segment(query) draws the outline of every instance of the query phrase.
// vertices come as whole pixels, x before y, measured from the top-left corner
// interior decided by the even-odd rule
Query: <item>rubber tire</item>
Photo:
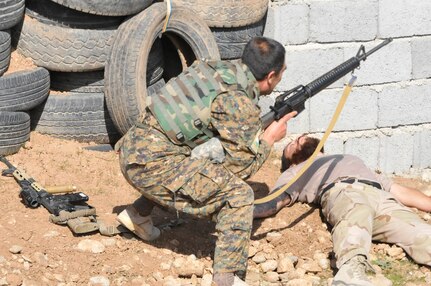
[[[52,0],[52,1],[67,7],[77,10],[92,14],[104,15],[113,16],[122,16],[136,14],[140,12],[152,4],[152,0],[124,0],[120,1],[116,0]]]
[[[48,0],[26,0],[26,15],[27,15],[45,24],[63,27],[70,27],[84,29],[96,29],[106,27],[117,27],[124,21],[125,17],[116,17],[92,15],[90,14],[74,10]]]
[[[268,0],[187,0],[173,0],[172,2],[177,6],[182,6],[192,10],[206,22],[209,27],[239,27],[248,25],[257,22],[263,18],[268,9]]]
[[[220,53],[221,59],[226,60],[236,59],[241,58],[245,46],[252,38],[263,35],[265,22],[265,18],[256,23],[249,25],[241,27],[229,28],[210,28],[216,40]]]
[[[48,95],[49,91],[50,81],[49,73],[45,68],[37,67],[36,69],[14,72],[0,77],[0,111],[26,111],[35,107],[44,101]]]
[[[6,30],[11,28],[16,25],[23,19],[25,8],[25,0],[2,0],[4,1],[0,1],[0,30]]]
[[[50,135],[54,137],[82,142],[110,143],[118,140],[120,136],[110,118],[105,105],[103,93],[88,93],[84,94],[74,93],[63,93],[59,94],[52,92],[48,97],[46,102],[35,109],[31,112],[32,129],[43,134]]]
[[[23,112],[18,112],[0,111],[0,155],[10,155],[18,152],[21,147],[25,142],[29,140],[30,136],[30,117],[27,113]]]
[[[149,51],[155,39],[161,35],[166,15],[166,3],[155,3],[137,15],[124,22],[118,29],[108,62],[105,69],[105,95],[109,112],[119,132],[123,135],[145,111],[147,94],[146,69]],[[220,59],[218,48],[214,38],[208,26],[191,12],[184,9],[173,9],[166,31],[163,35],[169,35],[178,39],[181,44],[178,48],[185,50],[184,57],[188,60],[187,65],[191,64],[193,59],[207,58]]]
[[[53,71],[76,72],[100,70],[104,68],[107,59],[109,55],[116,28],[117,27],[109,27],[97,29],[79,29],[56,26],[43,23],[30,17],[25,17],[22,26],[14,30],[13,35],[13,45],[17,46],[17,51],[25,57],[32,59],[35,64]]]
[[[10,63],[11,55],[11,38],[10,33],[7,29],[7,31],[0,31],[0,76],[4,74],[8,68]]]
[[[101,71],[79,72],[60,72],[50,71],[51,83],[51,90],[58,91],[66,92],[83,93],[104,93],[104,72],[102,69]]]

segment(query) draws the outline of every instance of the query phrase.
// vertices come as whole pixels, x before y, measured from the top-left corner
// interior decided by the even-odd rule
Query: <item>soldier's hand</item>
[[[294,111],[287,114],[279,120],[272,123],[267,127],[262,135],[261,139],[265,141],[270,145],[272,146],[274,143],[279,141],[285,137],[287,132],[287,122],[292,118],[297,115],[297,111]]]

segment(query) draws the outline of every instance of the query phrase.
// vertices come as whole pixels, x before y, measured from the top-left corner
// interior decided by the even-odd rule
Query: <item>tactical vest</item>
[[[213,61],[196,61],[177,77],[170,80],[159,92],[147,97],[147,106],[169,138],[174,143],[180,145],[186,144],[192,148],[207,141],[214,136],[213,131],[208,128],[211,120],[211,105],[214,100],[219,94],[231,91],[242,91],[257,104],[259,93],[256,84],[256,80],[248,68],[239,62]]]

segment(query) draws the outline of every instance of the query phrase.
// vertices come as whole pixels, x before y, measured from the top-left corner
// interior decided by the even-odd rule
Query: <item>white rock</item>
[[[101,253],[105,251],[105,246],[100,242],[95,240],[87,239],[83,239],[85,240],[81,240],[78,244],[77,249],[81,251],[95,253]]]
[[[260,252],[259,252],[253,256],[252,261],[253,261],[258,264],[262,263],[266,261],[266,257],[264,253]]]
[[[12,254],[17,254],[21,253],[21,252],[23,249],[23,247],[18,245],[14,245],[10,247],[9,252],[14,253]]]
[[[317,262],[320,267],[325,270],[330,268],[330,260],[326,258],[322,258],[318,260],[317,261]]]
[[[105,286],[109,286],[110,285],[110,281],[107,277],[103,276],[92,276],[89,281],[89,285]]]
[[[265,281],[271,282],[273,283],[278,281],[279,280],[279,276],[277,272],[271,271],[266,273],[265,273],[264,277]]]
[[[269,242],[273,242],[279,240],[281,237],[282,239],[282,234],[278,232],[269,232],[266,236],[266,240]]]
[[[211,286],[212,282],[212,275],[208,273],[206,274],[204,274],[201,280],[201,284],[199,285],[204,286]]]
[[[256,247],[252,246],[250,246],[249,249],[248,257],[250,258],[254,256],[257,252],[258,251]]]
[[[116,245],[116,239],[114,238],[105,238],[101,240],[101,243],[107,247],[114,246]]]
[[[277,272],[279,273],[283,273],[293,271],[294,269],[294,265],[292,260],[288,257],[282,257],[278,262]]]
[[[276,260],[269,260],[260,264],[261,268],[264,273],[272,271],[275,271],[277,268],[278,264]]]

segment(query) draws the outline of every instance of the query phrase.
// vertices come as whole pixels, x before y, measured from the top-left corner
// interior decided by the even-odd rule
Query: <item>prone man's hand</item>
[[[271,146],[285,137],[287,132],[287,122],[292,118],[297,115],[297,111],[293,111],[283,116],[280,120],[272,122],[267,128],[266,128],[261,137],[261,139],[265,141]]]

